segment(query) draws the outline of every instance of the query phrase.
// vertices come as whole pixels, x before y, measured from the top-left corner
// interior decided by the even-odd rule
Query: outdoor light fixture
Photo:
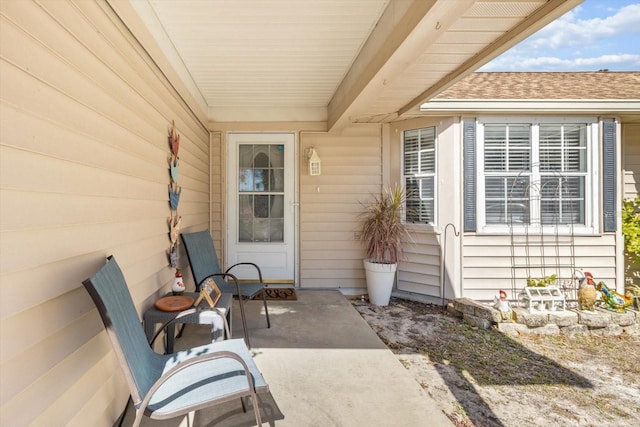
[[[313,176],[317,176],[321,175],[321,161],[314,147],[307,148],[308,167],[309,175]]]

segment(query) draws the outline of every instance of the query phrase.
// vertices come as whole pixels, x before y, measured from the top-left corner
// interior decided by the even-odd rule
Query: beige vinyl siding
[[[465,235],[462,260],[464,292],[462,296],[482,300],[489,300],[493,295],[497,296],[500,289],[508,290],[510,300],[518,295],[511,295],[515,289],[516,293],[525,286],[527,277],[538,278],[558,272],[562,275],[571,275],[569,268],[571,253],[569,246],[561,245],[557,252],[552,244],[544,249],[544,261],[540,249],[535,244],[530,248],[529,257],[530,268],[526,268],[526,256],[522,247],[517,247],[513,253],[510,236],[485,235]],[[592,273],[597,281],[601,280],[613,287],[616,282],[616,259],[615,236],[610,234],[598,236],[574,236],[575,267]],[[516,269],[512,269],[513,264],[512,252],[515,256]],[[561,235],[560,240],[568,237]],[[563,267],[556,267],[559,263]],[[545,268],[540,267],[544,263]],[[513,282],[514,273],[516,278]]]
[[[369,200],[372,194],[379,194],[382,182],[381,125],[361,125],[345,129],[341,134],[313,133],[300,132],[300,161],[300,286],[310,288],[356,288],[365,287],[364,270],[362,265],[363,251],[359,241],[355,239],[358,228],[358,215],[362,210],[361,204]],[[309,176],[305,151],[310,147],[315,147],[322,163],[320,176]]]
[[[173,275],[165,253],[168,248],[168,154],[167,131],[173,119],[181,136],[179,185],[183,188],[179,206],[183,229],[202,229],[209,226],[209,134],[103,1],[89,2],[54,1],[37,3],[26,1],[1,1],[0,30],[0,348],[0,425],[74,425],[111,426],[126,404],[128,392],[93,302],[80,283],[95,272],[112,253],[121,266],[140,314],[159,295],[167,291]],[[179,263],[186,266],[184,254]]]
[[[440,269],[441,261],[440,246],[439,242],[440,236],[434,232],[422,230],[414,226],[410,231],[412,242],[405,244],[405,259],[398,265],[397,282],[397,288],[402,291],[437,297],[441,297],[441,290]]]

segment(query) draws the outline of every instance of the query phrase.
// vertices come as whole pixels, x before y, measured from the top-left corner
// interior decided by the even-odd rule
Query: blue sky
[[[613,71],[640,71],[640,0],[585,0],[583,3],[483,67],[477,71],[595,71],[606,69]]]

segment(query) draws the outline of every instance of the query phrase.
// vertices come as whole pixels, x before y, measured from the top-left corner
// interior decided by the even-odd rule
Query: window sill
[[[530,227],[526,229],[523,227],[515,227],[511,229],[507,227],[486,226],[479,229],[475,234],[482,235],[495,235],[534,236],[544,236],[546,237],[555,235],[562,236],[569,236],[573,235],[582,236],[598,236],[602,234],[596,228],[592,227],[577,226],[572,229],[568,227],[550,227],[542,229],[538,227]]]

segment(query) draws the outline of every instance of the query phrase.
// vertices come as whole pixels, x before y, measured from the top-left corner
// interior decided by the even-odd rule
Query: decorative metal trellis
[[[568,177],[559,174],[547,175],[542,183],[531,183],[529,177],[521,174],[513,178],[510,188],[507,209],[511,249],[511,273],[512,295],[518,295],[527,285],[528,280],[542,281],[547,280],[547,284],[556,286],[563,292],[567,307],[577,306],[577,292],[578,284],[575,275],[576,268],[574,224],[578,223],[581,215]],[[532,218],[531,212],[532,207],[541,211]]]

